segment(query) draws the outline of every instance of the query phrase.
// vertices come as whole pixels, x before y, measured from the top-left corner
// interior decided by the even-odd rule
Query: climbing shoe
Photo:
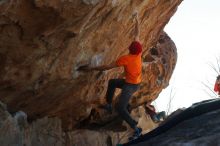
[[[132,137],[129,138],[129,142],[130,141],[134,140],[141,136],[142,129],[137,127],[136,126],[135,131]]]
[[[153,115],[151,119],[152,119],[152,121],[156,123],[160,122],[160,120],[157,115]]]

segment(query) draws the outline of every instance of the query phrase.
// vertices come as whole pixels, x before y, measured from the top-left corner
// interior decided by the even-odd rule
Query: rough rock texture
[[[220,134],[220,130],[219,123],[220,125],[220,120],[219,113],[220,115],[220,110],[215,110],[217,111],[210,112],[194,118],[185,121],[179,124],[168,131],[156,137],[149,140],[149,141],[137,144],[136,146],[144,146],[148,145],[163,146],[214,146],[219,146],[220,144],[220,140],[219,138]]]
[[[13,115],[9,114],[7,110],[5,105],[0,102],[0,140],[1,146],[67,146],[114,146],[118,143],[122,143],[127,141],[127,138],[130,133],[129,130],[119,132],[107,131],[103,128],[95,131],[86,129],[79,129],[72,132],[66,132],[62,131],[61,120],[57,118],[47,118],[39,119],[29,125],[26,118],[27,118],[25,113],[21,111],[17,112]],[[196,117],[185,121],[172,128],[166,132],[147,141],[147,142],[140,143],[136,146],[202,146],[219,146],[220,126],[219,128],[220,120],[220,110],[216,110]],[[139,113],[140,119],[147,118],[139,108]],[[145,119],[144,125],[149,125],[152,123],[150,121]],[[139,124],[141,124],[141,120],[139,120]]]
[[[21,110],[25,112],[30,120],[44,117],[45,116],[56,116],[62,119],[63,127],[66,129],[76,128],[79,123],[87,118],[91,115],[91,111],[100,104],[105,94],[108,79],[121,76],[121,70],[117,69],[104,72],[96,72],[84,73],[77,71],[78,67],[88,64],[92,66],[110,63],[116,59],[121,55],[128,53],[127,48],[133,37],[133,29],[134,23],[132,15],[136,10],[139,14],[141,32],[141,41],[144,47],[143,56],[144,65],[143,72],[143,82],[140,90],[132,102],[132,106],[136,106],[148,100],[157,98],[158,94],[169,84],[169,80],[174,69],[177,57],[175,45],[166,34],[162,32],[164,27],[175,12],[182,0],[51,0],[2,0],[0,3],[0,76],[0,100],[7,104],[10,112],[13,112]]]
[[[46,117],[39,119],[35,121],[30,124],[27,121],[27,116],[24,112],[20,111],[12,115],[8,112],[6,106],[0,102],[0,142],[1,146],[110,146],[115,145],[120,142],[126,142],[128,137],[131,133],[131,129],[123,130],[117,132],[106,130],[113,125],[110,123],[101,128],[94,130],[84,129],[80,129],[70,132],[64,132],[62,129],[61,120],[57,118],[50,118]],[[142,126],[146,132],[156,126],[143,111],[143,109],[135,109],[139,111],[138,118],[139,116],[139,125],[146,125]]]
[[[4,106],[1,102],[0,104],[0,135],[0,140],[1,146],[25,146],[23,145],[30,146],[47,146],[51,145],[57,146],[61,146],[63,142],[62,141],[63,137],[62,139],[63,134],[62,133],[61,122],[58,118],[50,119],[46,118],[38,120],[34,122],[30,125],[27,122],[27,116],[24,112],[20,111],[14,114],[14,116],[13,116],[7,112],[6,106]]]

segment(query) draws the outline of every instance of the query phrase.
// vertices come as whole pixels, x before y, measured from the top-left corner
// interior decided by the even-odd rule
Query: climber
[[[104,65],[95,67],[84,67],[83,70],[88,71],[95,70],[102,71],[107,70],[118,67],[123,67],[124,69],[125,75],[125,79],[110,79],[108,83],[108,86],[106,94],[106,98],[107,104],[102,107],[111,113],[112,109],[112,99],[114,95],[115,89],[118,88],[122,89],[118,102],[115,107],[120,117],[128,123],[130,127],[134,129],[134,135],[128,140],[132,140],[137,138],[141,135],[142,129],[137,127],[137,121],[133,120],[128,111],[127,108],[129,101],[135,91],[136,92],[139,88],[141,81],[142,62],[141,58],[142,50],[142,46],[140,42],[139,41],[139,26],[138,17],[137,13],[134,15],[135,19],[135,23],[134,40],[130,45],[128,48],[129,52],[129,54],[120,57],[114,62],[108,65]]]
[[[214,91],[218,93],[219,97],[220,95],[220,75],[218,75],[214,86]]]
[[[166,115],[165,111],[162,111],[157,113],[154,106],[150,104],[152,103],[150,102],[146,102],[144,108],[145,106],[145,112],[150,115],[151,118],[153,122],[157,123],[164,120],[166,116]]]

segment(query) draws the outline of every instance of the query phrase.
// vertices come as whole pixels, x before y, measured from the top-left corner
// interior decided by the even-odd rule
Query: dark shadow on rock
[[[122,145],[125,146],[129,146],[135,144],[137,144],[141,142],[145,142],[165,132],[174,127],[178,124],[184,121],[201,115],[215,110],[220,109],[220,99],[210,99],[212,100],[207,100],[193,104],[192,106],[188,108],[176,115],[175,115],[171,118],[169,118],[163,122],[160,126],[146,134],[135,140],[127,143]]]
[[[101,115],[94,109],[91,112],[90,116],[82,121],[76,126],[78,130],[79,129],[86,129],[98,131],[102,130],[109,131],[118,132],[122,132],[127,130],[126,126],[123,125],[123,120],[119,117],[117,113],[113,112],[113,114],[111,114],[105,115],[107,114],[104,110]],[[101,117],[102,116],[104,117]]]

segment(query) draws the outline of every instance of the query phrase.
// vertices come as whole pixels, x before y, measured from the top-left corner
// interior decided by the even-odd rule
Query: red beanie
[[[133,41],[129,47],[129,50],[130,54],[137,55],[142,52],[142,45],[137,41]]]

